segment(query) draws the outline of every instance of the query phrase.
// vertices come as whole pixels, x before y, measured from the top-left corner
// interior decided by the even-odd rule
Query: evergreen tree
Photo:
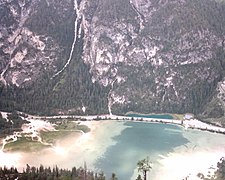
[[[149,157],[146,157],[145,159],[138,161],[137,166],[138,166],[138,170],[140,173],[140,170],[143,174],[144,178],[144,180],[147,180],[147,172],[150,171],[151,167],[152,168],[150,164],[152,162],[149,161]]]
[[[115,173],[112,173],[112,176],[110,180],[118,180],[118,178],[117,178]]]
[[[220,160],[221,161],[217,163],[217,168],[218,168],[216,172],[215,173],[215,178],[216,176],[215,180],[224,180],[225,178],[225,158],[221,158]]]
[[[139,174],[136,180],[142,180],[141,175]]]

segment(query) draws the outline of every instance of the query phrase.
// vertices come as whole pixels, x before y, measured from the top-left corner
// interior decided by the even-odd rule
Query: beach
[[[221,134],[214,134],[214,138],[211,133],[207,132],[203,132],[198,130],[188,130],[183,133],[184,137],[188,139],[190,142],[183,146],[173,149],[175,150],[164,157],[162,156],[159,161],[158,172],[154,175],[153,179],[162,180],[166,180],[170,179],[175,180],[181,180],[186,178],[189,180],[201,180],[197,177],[198,173],[202,173],[206,177],[208,175],[212,175],[217,168],[217,162],[219,162],[222,157],[225,157],[225,136]]]
[[[81,121],[80,123],[88,126],[92,130],[88,133],[75,132],[68,136],[64,138],[58,140],[57,143],[50,148],[46,148],[41,151],[32,153],[26,152],[5,152],[7,153],[1,152],[0,157],[11,157],[9,158],[0,158],[0,165],[2,166],[6,165],[7,167],[14,166],[21,170],[28,164],[31,166],[40,166],[40,164],[47,166],[51,166],[57,165],[61,168],[71,168],[75,166],[78,167],[83,166],[85,161],[88,167],[88,168],[93,170],[95,168],[94,164],[98,158],[102,157],[109,146],[116,144],[116,143],[113,139],[114,136],[118,136],[126,127],[124,126],[124,122],[106,121]],[[37,128],[41,129],[40,124],[45,124],[41,120]]]

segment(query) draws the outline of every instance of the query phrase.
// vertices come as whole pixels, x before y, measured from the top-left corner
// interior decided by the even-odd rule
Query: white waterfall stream
[[[10,62],[3,70],[0,76],[0,81],[1,81],[5,84],[3,85],[7,85],[7,83],[4,77],[5,74],[9,67]]]
[[[113,89],[114,83],[118,80],[116,79],[112,82],[112,86],[108,94],[108,111],[110,115],[114,115],[112,113],[112,105],[114,104],[113,100],[111,96]]]
[[[76,19],[74,25],[74,38],[71,49],[69,57],[66,63],[61,70],[60,70],[56,73],[54,74],[52,78],[56,77],[57,76],[64,71],[69,64],[70,64],[74,50],[77,39],[77,36],[79,39],[81,31],[81,26],[78,33],[78,26],[79,26],[78,22],[82,17],[81,13],[80,12],[80,8],[77,2],[77,0],[74,0],[74,10],[76,15]]]

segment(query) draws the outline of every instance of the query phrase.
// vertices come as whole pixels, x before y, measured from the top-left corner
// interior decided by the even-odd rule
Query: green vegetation
[[[89,127],[85,125],[81,125],[78,123],[71,120],[66,120],[60,119],[62,120],[55,119],[51,119],[50,122],[56,124],[56,128],[55,126],[56,131],[43,131],[40,133],[41,139],[42,137],[43,142],[49,143],[53,143],[54,144],[57,140],[65,138],[65,137],[73,135],[73,136],[77,136],[81,131],[85,133],[89,132],[90,130],[90,128]]]
[[[4,151],[12,151],[16,152],[14,151],[30,152],[36,152],[42,150],[44,148],[48,147],[47,145],[43,145],[43,144],[37,141],[35,141],[28,137],[26,137],[22,136],[24,137],[19,137],[17,141],[8,143],[5,146]]]
[[[214,97],[205,107],[204,110],[198,117],[198,118],[203,120],[209,123],[217,124],[218,126],[218,124],[224,127],[225,127],[224,115],[224,111],[225,107],[223,104],[224,104],[218,97]]]
[[[110,180],[118,180],[118,178],[117,178],[115,173],[112,173],[112,178],[111,176]]]
[[[86,163],[84,163],[84,167],[80,167],[80,168],[73,167],[71,170],[67,169],[59,169],[58,166],[54,166],[53,168],[49,167],[47,168],[42,165],[41,164],[39,168],[35,167],[32,167],[27,164],[26,168],[24,169],[22,173],[18,171],[16,167],[9,168],[5,167],[0,167],[0,179],[8,179],[12,180],[16,179],[21,180],[41,180],[45,179],[52,180],[106,180],[105,176],[103,172],[97,173],[87,169]],[[203,180],[224,180],[225,178],[225,159],[221,157],[221,159],[217,164],[217,168],[218,168],[213,176],[214,177],[204,177],[204,175],[200,173],[198,175],[199,178]],[[151,168],[149,159],[148,157],[144,159],[139,161],[138,160],[137,166],[138,164],[138,171],[142,171],[144,178],[144,180],[147,180],[147,172],[149,172]],[[110,180],[118,180],[115,173],[112,173]],[[136,180],[142,180],[141,174],[137,176]]]
[[[163,3],[160,1],[152,1],[151,7],[148,9],[151,14],[151,18],[146,18],[144,22],[145,27],[140,33],[140,20],[137,13],[129,0],[120,0],[112,1],[106,0],[104,3],[92,2],[89,9],[87,6],[87,14],[88,22],[92,22],[93,16],[96,16],[97,24],[89,24],[95,27],[100,27],[113,30],[109,33],[122,33],[126,39],[130,41],[126,54],[135,47],[141,47],[145,44],[143,40],[150,43],[152,47],[155,46],[161,47],[155,59],[161,58],[165,64],[156,68],[152,63],[146,61],[140,66],[132,65],[125,65],[130,63],[112,63],[110,69],[118,69],[118,75],[124,77],[128,77],[124,83],[118,85],[115,81],[114,90],[117,94],[125,95],[129,102],[120,105],[114,104],[112,113],[119,114],[130,111],[136,111],[144,113],[158,112],[179,113],[192,112],[197,114],[206,112],[206,116],[214,118],[218,118],[224,116],[224,110],[219,106],[214,106],[217,102],[210,104],[209,103],[214,95],[215,98],[217,85],[224,77],[225,55],[223,48],[223,40],[225,25],[225,20],[224,1],[217,0],[224,3],[217,3],[216,1],[190,0],[185,3],[180,3],[177,1],[167,1]],[[69,66],[58,76],[52,79],[53,74],[56,69],[52,68],[52,72],[43,70],[43,75],[34,80],[33,84],[23,87],[10,86],[5,87],[3,83],[0,83],[0,109],[11,111],[15,109],[25,112],[37,114],[56,114],[60,112],[67,114],[99,114],[107,113],[108,94],[111,87],[102,87],[98,82],[92,83],[92,77],[96,72],[90,70],[88,63],[84,63],[82,58],[83,48],[83,40],[84,32],[82,32],[76,43],[74,52]],[[60,70],[67,60],[70,52],[74,33],[74,20],[76,16],[71,2],[62,5],[59,1],[52,1],[49,7],[45,1],[38,1],[34,7],[35,11],[30,16],[24,24],[28,29],[41,37],[47,37],[52,44],[57,44],[61,52],[54,61],[54,65]],[[115,34],[109,35],[107,30],[102,29],[99,39],[103,44],[111,46],[113,50],[118,51],[118,47],[114,43],[112,38]],[[202,58],[201,63],[180,66],[180,62],[184,60],[189,60],[192,54],[203,55],[212,54],[213,58],[207,59]],[[165,79],[172,72],[176,72],[173,81],[174,87],[164,87]],[[128,61],[139,61],[139,57],[130,58],[126,55]],[[178,48],[189,43],[191,47],[184,50]],[[156,83],[157,76],[161,78],[162,82]],[[86,108],[86,112],[84,113],[81,108],[84,104]],[[132,28],[136,35],[139,38],[133,38]],[[108,78],[116,78],[109,74],[104,75]],[[179,97],[175,96],[174,88],[178,92]],[[216,44],[222,44],[219,49]],[[91,46],[91,42],[87,47]]]
[[[128,117],[133,117],[133,118],[137,117],[141,118],[139,117],[144,118],[148,118],[163,119],[173,119],[173,116],[169,114],[142,114],[136,113],[138,114],[135,113],[133,114],[127,114]]]
[[[142,180],[141,175],[139,174],[136,180]]]
[[[74,167],[70,170],[66,169],[60,169],[56,166],[55,165],[52,169],[51,167],[46,168],[42,165],[41,164],[39,168],[35,167],[32,167],[27,164],[26,170],[25,168],[22,173],[18,172],[17,168],[13,167],[9,169],[5,166],[4,168],[0,167],[0,179],[7,179],[12,180],[16,179],[21,180],[104,180],[106,179],[104,173],[96,173],[90,170],[87,170],[87,169],[86,165],[83,169],[83,167],[78,168]]]
[[[50,122],[56,124],[56,130],[63,131],[81,131],[85,133],[86,133],[90,132],[90,128],[89,127],[85,125],[81,125],[79,122],[75,122],[74,119],[51,119]]]
[[[0,115],[0,137],[5,137],[7,135],[13,134],[14,131],[21,131],[21,128],[22,124],[27,123],[27,121],[23,120],[17,113],[16,111],[13,111],[7,115],[8,120],[3,118],[1,112]]]
[[[92,83],[91,79],[91,75],[89,72],[89,67],[81,60],[82,46],[81,41],[77,46],[81,48],[76,48],[70,65],[66,71],[54,79],[50,79],[52,74],[47,73],[35,81],[31,87],[17,88],[19,87],[0,87],[0,109],[6,111],[11,111],[15,109],[24,112],[28,112],[32,114],[38,114],[43,115],[47,114],[50,115],[57,114],[60,110],[66,114],[76,114],[85,115],[81,108],[83,104],[86,108],[86,114],[96,114],[107,113],[107,95],[110,87],[103,87],[96,83]],[[64,60],[68,57],[63,57]]]
[[[142,172],[143,174],[144,180],[147,180],[147,172],[149,172],[152,168],[150,164],[152,163],[149,161],[149,157],[146,157],[145,159],[138,161],[137,165],[138,169],[138,172]],[[139,179],[140,179],[140,175],[136,178]]]
[[[207,175],[207,177],[205,177],[202,173],[198,173],[198,175],[197,175],[200,179],[205,180],[224,180],[225,178],[225,159],[223,158],[221,158],[219,162],[217,164],[217,169],[214,174],[213,176]]]
[[[178,120],[183,120],[184,116],[184,114],[169,114],[174,117],[172,118]]]
[[[43,142],[46,143],[48,143],[55,144],[57,140],[59,140],[67,137],[71,135],[78,136],[79,132],[73,131],[42,131],[40,134],[41,137]]]
[[[55,144],[59,139],[59,141],[67,137],[72,136],[74,137],[79,135],[81,132],[86,133],[90,131],[90,129],[88,126],[79,124],[78,122],[75,122],[71,120],[53,119],[51,119],[50,122],[56,124],[56,131],[42,131],[40,132],[40,136],[42,140],[43,143],[37,141],[37,139],[33,139],[30,137],[28,137],[32,134],[28,134],[22,133],[22,137],[18,137],[18,140],[14,142],[10,142],[10,140],[5,146],[4,151],[17,151],[32,152],[36,152],[50,146],[43,144],[44,143],[49,144]]]
[[[224,180],[225,178],[225,159],[223,158],[221,158],[220,162],[217,163],[217,168],[218,168],[215,173],[215,179],[213,180]]]
[[[6,86],[2,83],[0,83],[0,110],[9,111],[17,110],[34,114],[49,114],[47,115],[56,114],[60,111],[62,111],[67,114],[73,113],[74,114],[79,114],[83,115],[84,113],[81,108],[83,104],[86,108],[86,114],[98,114],[107,112],[107,95],[109,91],[109,87],[103,87],[97,83],[92,83],[92,75],[90,72],[90,67],[84,63],[82,58],[83,48],[83,31],[81,34],[82,37],[77,40],[72,58],[70,64],[63,73],[52,79],[54,72],[50,70],[45,71],[43,67],[42,72],[41,71],[42,76],[38,77],[33,83],[26,87]],[[35,12],[30,15],[25,24],[26,27],[33,32],[41,36],[48,37],[48,43],[57,44],[59,47],[59,52],[57,57],[54,61],[54,65],[56,65],[58,70],[64,66],[69,56],[74,36],[74,23],[76,16],[73,9],[73,2],[66,2],[62,5],[61,1],[52,1],[49,7],[45,1],[38,1],[35,6]],[[35,55],[31,53],[31,57]]]
[[[106,180],[106,178],[103,172],[97,173],[87,169],[87,166],[85,161],[84,163],[84,167],[80,167],[80,168],[73,167],[72,170],[64,169],[59,169],[57,165],[52,168],[50,167],[46,168],[42,165],[41,164],[39,168],[35,167],[32,167],[27,164],[26,168],[24,169],[22,173],[18,171],[16,167],[13,167],[9,169],[5,166],[4,168],[0,167],[0,179],[8,179],[29,180],[41,180],[45,179],[52,180]],[[138,170],[142,172],[144,176],[144,180],[146,180],[146,176],[147,172],[151,169],[150,163],[148,157],[147,158],[142,160],[138,162]],[[118,179],[115,173],[112,173],[110,180],[118,180]],[[137,180],[142,180],[141,176],[139,174]]]

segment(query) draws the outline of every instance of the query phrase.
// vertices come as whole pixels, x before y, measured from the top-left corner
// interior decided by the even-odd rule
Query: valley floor
[[[104,154],[107,150],[107,148],[116,144],[114,137],[120,135],[123,130],[127,128],[124,124],[128,121],[158,123],[166,123],[178,125],[184,127],[184,137],[191,141],[187,145],[176,148],[173,152],[161,157],[158,162],[157,172],[153,172],[151,175],[151,179],[164,180],[172,179],[177,180],[188,177],[188,180],[198,180],[197,174],[202,173],[206,175],[215,171],[217,162],[219,161],[221,157],[225,157],[225,136],[221,134],[215,134],[215,139],[211,132],[204,132],[198,131],[198,129],[215,132],[224,133],[225,129],[204,123],[195,119],[182,121],[181,120],[142,118],[135,118],[124,116],[107,115],[89,116],[52,116],[44,117],[28,115],[27,119],[32,123],[23,127],[23,131],[33,137],[39,137],[37,132],[44,131],[55,131],[55,126],[43,120],[71,118],[79,119],[81,124],[89,127],[91,131],[87,133],[79,133],[75,136],[73,135],[63,138],[50,147],[39,152],[32,153],[26,152],[3,152],[4,147],[7,143],[5,138],[3,141],[3,147],[0,153],[0,164],[8,166],[17,166],[22,169],[26,163],[27,164],[38,166],[44,162],[46,166],[51,166],[59,163],[61,168],[65,168],[82,165],[84,161],[88,161],[88,168],[94,168],[94,162]],[[137,177],[137,170],[135,170],[132,180]],[[16,140],[16,134],[8,139]],[[109,119],[117,121],[106,121],[105,119],[109,120]],[[36,139],[42,143],[41,139]],[[203,132],[205,136],[201,136]],[[51,157],[51,161],[47,160]]]
[[[166,119],[142,117],[137,117],[121,116],[105,114],[106,115],[101,115],[83,116],[69,115],[49,116],[36,116],[28,115],[29,118],[34,119],[53,119],[57,118],[61,119],[68,118],[74,118],[86,120],[97,120],[102,119],[113,120],[136,121],[140,122],[142,121],[147,122],[160,123],[164,123],[181,125],[186,129],[190,128],[193,129],[197,129],[212,132],[220,133],[225,134],[225,128],[209,124],[208,124],[197,119],[183,120],[182,119],[180,116],[179,119]],[[173,116],[176,117],[178,117],[178,115]]]

